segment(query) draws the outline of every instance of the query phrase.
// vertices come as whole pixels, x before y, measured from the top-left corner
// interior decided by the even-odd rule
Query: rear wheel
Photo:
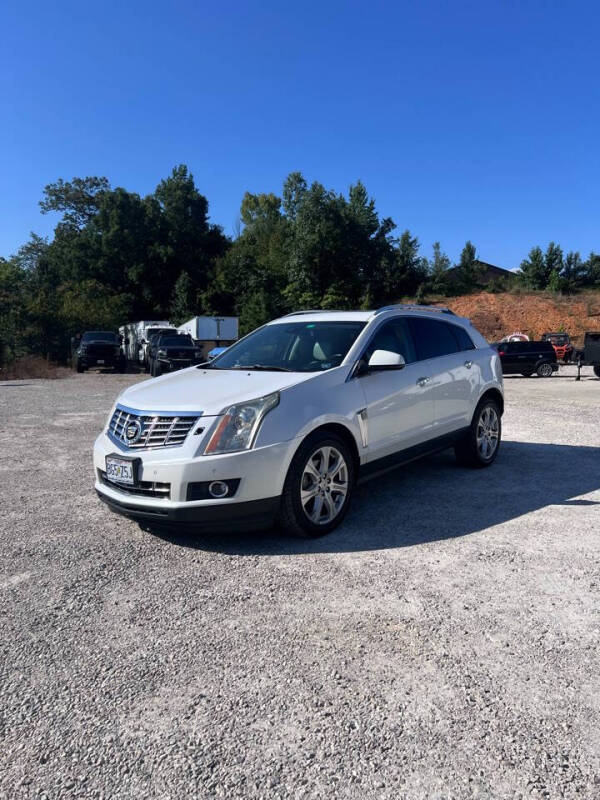
[[[161,367],[159,362],[155,359],[152,363],[152,371],[151,373],[153,377],[158,377],[161,375],[162,371]]]
[[[82,373],[84,372],[84,368],[79,360],[77,360],[76,365],[76,369],[77,373]]]
[[[278,521],[281,526],[292,533],[305,538],[318,537],[331,531],[341,523],[347,511],[355,480],[355,471],[353,457],[346,443],[340,438],[332,434],[320,434],[308,437],[294,456],[285,481]]]
[[[536,371],[539,377],[545,378],[553,376],[553,370],[551,362],[544,362],[539,364]]]
[[[596,377],[600,378],[600,365],[597,365],[593,367],[594,375],[595,373]]]
[[[501,438],[501,420],[500,409],[494,400],[490,399],[481,401],[476,409],[468,432],[460,442],[455,445],[455,452],[458,463],[464,466],[479,468],[490,466],[496,458],[499,449]]]

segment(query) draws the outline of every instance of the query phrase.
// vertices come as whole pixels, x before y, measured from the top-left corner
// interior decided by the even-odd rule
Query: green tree
[[[546,269],[546,263],[543,252],[540,247],[535,247],[530,250],[528,257],[521,262],[520,269],[517,274],[522,283],[529,289],[542,289],[546,287],[549,276]]]
[[[597,254],[592,251],[584,266],[584,280],[583,282],[585,286],[589,286],[600,287],[600,254]]]
[[[482,275],[482,269],[480,263],[476,257],[476,247],[469,241],[467,241],[461,253],[459,262],[456,268],[456,275],[460,289],[467,292],[477,288],[481,285]]]
[[[90,222],[98,211],[99,203],[103,195],[111,189],[106,177],[91,176],[84,178],[74,178],[70,181],[59,180],[45,186],[42,199],[39,204],[43,213],[58,212],[63,214],[62,225],[73,228],[80,229]]]
[[[6,260],[0,256],[0,367],[27,352],[23,339],[24,309],[24,298],[25,272],[12,260]]]
[[[428,265],[429,277],[429,284],[432,292],[439,294],[446,294],[448,287],[448,271],[451,265],[450,260],[446,253],[442,252],[441,247],[439,242],[434,242],[433,247],[433,256]]]
[[[587,275],[587,266],[582,260],[579,252],[570,251],[564,258],[562,269],[560,275],[563,287],[562,291],[573,292],[582,287],[585,283]]]
[[[559,276],[563,268],[563,253],[561,247],[554,242],[550,242],[544,255],[544,262],[546,278],[548,282],[553,271],[556,270]]]
[[[169,317],[173,324],[179,325],[196,314],[196,310],[197,304],[195,298],[195,294],[190,277],[184,270],[179,276],[174,287]]]

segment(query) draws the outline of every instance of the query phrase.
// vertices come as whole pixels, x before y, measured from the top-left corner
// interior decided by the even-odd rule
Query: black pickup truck
[[[91,367],[109,367],[118,372],[125,372],[126,366],[126,361],[121,349],[121,341],[118,334],[108,331],[87,331],[82,335],[77,348],[73,355],[73,368],[80,373]]]
[[[173,371],[201,363],[203,362],[202,350],[188,334],[173,335],[167,334],[154,337],[148,351],[148,358],[150,373],[155,378],[163,373]]]

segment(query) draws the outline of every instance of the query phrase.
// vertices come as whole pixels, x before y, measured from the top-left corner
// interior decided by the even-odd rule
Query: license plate
[[[97,364],[102,364],[102,366],[105,362],[105,360],[103,359],[97,359]]]
[[[117,483],[132,485],[135,483],[134,474],[133,463],[127,460],[110,457],[106,457],[106,476],[109,481]]]

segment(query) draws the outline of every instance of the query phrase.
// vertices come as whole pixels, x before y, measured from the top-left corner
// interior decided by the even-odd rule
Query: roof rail
[[[318,313],[341,312],[341,309],[309,309],[305,310],[300,310],[288,313],[279,318],[284,318],[290,316]]]
[[[378,309],[374,312],[374,316],[387,311],[400,310],[413,310],[433,312],[442,313],[454,316],[456,316],[452,310],[446,307],[414,304],[404,304],[400,303],[386,306]]]

